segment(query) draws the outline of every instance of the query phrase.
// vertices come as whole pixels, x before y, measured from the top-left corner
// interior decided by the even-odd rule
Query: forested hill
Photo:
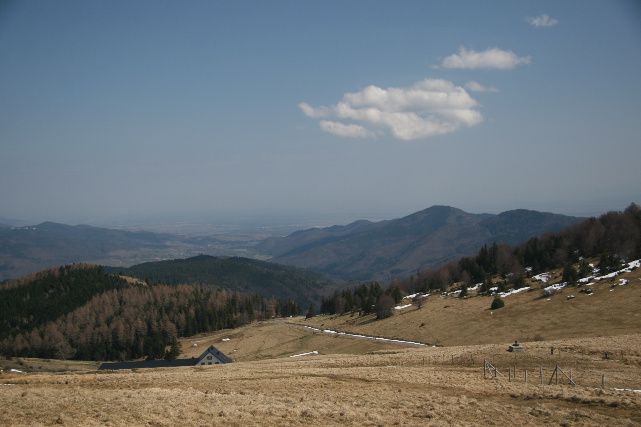
[[[272,256],[275,262],[312,269],[323,273],[334,279],[351,280],[387,280],[393,277],[406,277],[418,270],[437,266],[456,258],[474,253],[484,244],[498,243],[517,244],[542,233],[557,231],[583,220],[574,217],[521,209],[504,212],[500,214],[473,214],[448,206],[434,206],[402,218],[378,222],[358,221],[348,225],[312,229],[296,232],[286,237],[267,239],[258,246],[259,251]]]
[[[233,328],[255,320],[298,314],[299,310],[294,302],[263,298],[259,295],[186,285],[152,285],[106,273],[102,267],[87,265],[73,265],[50,270],[0,285],[0,354],[53,358],[102,360],[173,357],[177,354],[177,337],[226,328]]]
[[[257,293],[267,298],[272,297],[280,299],[292,299],[302,306],[318,302],[324,290],[331,286],[331,282],[320,274],[294,267],[240,257],[218,257],[201,255],[192,258],[143,263],[127,268],[108,268],[108,271],[116,272],[148,281],[170,284],[194,284],[212,286],[230,290]]]
[[[593,269],[585,259],[591,259],[602,275],[626,268],[627,262],[641,258],[641,207],[632,203],[624,212],[610,212],[597,218],[591,218],[556,233],[548,233],[532,238],[518,246],[499,244],[485,245],[473,256],[464,257],[435,268],[422,271],[402,280],[394,280],[385,290],[377,283],[336,291],[334,295],[323,299],[321,306],[321,312],[332,314],[359,311],[365,314],[384,305],[390,310],[392,305],[399,302],[403,294],[428,293],[459,289],[464,297],[469,286],[479,284],[478,294],[489,294],[492,287],[498,292],[525,287],[525,278],[555,269],[563,271],[562,280],[572,287],[580,279],[593,275]]]

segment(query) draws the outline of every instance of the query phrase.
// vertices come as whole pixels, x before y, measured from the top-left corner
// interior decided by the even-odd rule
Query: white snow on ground
[[[9,372],[16,373],[24,373],[26,372],[17,369],[13,369],[13,368],[9,370]]]
[[[298,357],[312,355],[317,355],[320,353],[316,350],[314,351],[303,353],[292,355],[289,357]]]
[[[630,282],[626,279],[619,279],[619,286],[623,286],[629,283]]]
[[[512,289],[508,290],[505,292],[499,293],[498,295],[503,298],[509,296],[517,294],[522,292],[527,291],[531,289],[530,287],[525,287],[517,289]]]
[[[498,289],[498,287],[492,287],[488,289],[490,290],[489,291],[492,293],[497,291]]]
[[[412,304],[407,304],[405,305],[395,306],[394,309],[397,310],[401,310],[412,306]]]
[[[541,273],[532,277],[534,280],[541,281],[541,282],[546,283],[550,280],[551,274],[548,272],[543,272],[545,273]]]
[[[364,339],[395,343],[412,345],[421,346],[426,346],[426,344],[418,342],[402,340],[380,337],[348,333],[344,332],[340,332],[328,329],[321,329],[305,325],[304,328],[310,329],[319,332],[330,334],[334,334],[338,336],[344,336],[348,337]]]
[[[594,280],[599,281],[605,279],[609,279],[614,278],[618,273],[619,275],[618,271],[617,271],[601,276],[595,277]]]
[[[430,295],[429,293],[425,294],[424,294],[420,292],[412,294],[403,297],[403,299],[413,299],[418,297],[419,298],[426,298]]]
[[[557,291],[562,289],[566,287],[567,286],[567,282],[563,282],[561,283],[555,284],[544,288],[543,291],[546,293]]]
[[[641,393],[641,389],[637,389],[621,388],[614,388],[614,390],[619,391],[624,391],[628,392]]]
[[[230,341],[230,338],[223,338],[222,341],[225,342]]]
[[[475,291],[479,289],[482,286],[483,282],[479,282],[481,283],[478,283],[473,286],[468,288],[468,291]]]
[[[594,278],[594,276],[587,276],[589,277],[582,278],[577,281],[580,283],[586,283],[590,281],[590,280]]]
[[[602,276],[594,277],[594,280],[597,281],[605,279],[609,279],[613,278],[619,274],[632,272],[635,268],[637,268],[641,267],[641,259],[637,260],[635,260],[628,263],[627,262],[627,266],[622,269]]]

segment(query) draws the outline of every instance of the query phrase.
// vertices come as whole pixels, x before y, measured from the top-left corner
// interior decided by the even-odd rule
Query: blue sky
[[[517,207],[589,215],[641,200],[641,8],[636,1],[467,2],[451,1],[197,2],[4,1],[0,9],[0,217],[96,223],[110,218],[205,215],[304,216],[342,215],[346,218],[398,216],[436,204],[448,204],[474,212],[496,212]]]

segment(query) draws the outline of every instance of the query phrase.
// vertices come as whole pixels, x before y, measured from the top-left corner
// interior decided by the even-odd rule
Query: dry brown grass
[[[494,343],[503,343],[515,340],[528,341],[542,338],[546,340],[581,337],[613,336],[641,331],[641,268],[631,273],[620,276],[611,281],[603,281],[593,286],[594,294],[589,296],[580,292],[578,288],[567,288],[549,299],[541,297],[541,290],[505,297],[505,307],[494,312],[490,311],[491,297],[474,297],[463,299],[452,297],[443,298],[437,295],[429,296],[421,309],[409,308],[387,319],[376,321],[373,315],[360,317],[347,315],[337,316],[318,316],[305,322],[314,326],[366,334],[414,340],[442,345],[456,345]],[[631,280],[629,285],[610,287],[621,278]],[[576,299],[566,300],[569,294],[575,295]]]
[[[321,354],[363,354],[375,351],[398,348],[398,346],[368,341],[356,340],[343,337],[336,337],[313,333],[307,330],[289,325],[282,319],[265,322],[259,322],[231,330],[225,330],[210,334],[204,334],[187,338],[181,340],[183,354],[179,357],[188,357],[199,356],[209,345],[213,345],[237,361],[258,360],[268,358],[287,357],[292,355],[315,351]]]
[[[612,390],[615,385],[631,386],[641,384],[641,368],[639,364],[641,334],[614,338],[596,338],[558,341],[551,344],[563,349],[559,360],[547,354],[550,343],[530,343],[525,354],[506,354],[504,345],[403,349],[368,355],[324,355],[305,358],[285,358],[236,363],[205,368],[186,368],[90,373],[3,375],[0,380],[0,425],[47,425],[59,423],[73,425],[417,425],[542,425],[636,425],[641,423],[641,394]],[[483,357],[493,358],[499,369],[513,363],[519,373],[524,367],[544,363],[547,369],[559,361],[565,367],[572,366],[578,385],[538,385],[536,376],[531,382],[483,379],[481,363]],[[592,370],[606,373],[609,383],[605,390],[597,389],[583,374]],[[626,359],[601,360],[601,351],[605,348],[623,349]],[[470,366],[470,356],[476,360]]]

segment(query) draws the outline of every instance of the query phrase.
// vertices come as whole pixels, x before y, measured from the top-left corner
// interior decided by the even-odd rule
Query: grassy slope
[[[548,343],[535,343],[528,346],[528,353],[513,355],[506,353],[501,345],[414,349],[360,356],[332,355],[244,362],[205,368],[188,368],[68,374],[0,374],[0,425],[40,425],[61,424],[84,425],[230,425],[244,426],[265,425],[470,425],[638,425],[641,421],[641,394],[615,390],[611,387],[632,387],[641,383],[640,352],[641,334],[612,339],[596,338],[559,341],[552,344],[565,350],[561,358],[547,356]],[[522,373],[523,368],[534,368],[543,363],[546,369],[546,379],[555,363],[572,367],[578,385],[539,385],[535,375],[530,376],[530,382],[484,379],[478,361],[491,356],[506,375],[508,363]],[[601,360],[600,352],[613,346],[638,355],[620,360]],[[604,391],[594,387],[600,378],[589,373],[605,373],[609,386]],[[469,365],[470,356],[477,358],[474,365]]]
[[[341,316],[318,316],[309,321],[314,325],[367,334],[415,340],[443,345],[456,345],[494,343],[505,343],[515,340],[531,340],[538,335],[547,340],[573,337],[617,335],[641,331],[641,269],[622,275],[611,281],[602,281],[593,286],[594,294],[590,296],[578,292],[577,288],[567,288],[547,301],[538,290],[506,297],[504,308],[491,312],[489,308],[492,297],[474,297],[463,299],[452,297],[443,298],[437,295],[429,296],[422,308],[411,307],[387,319],[378,321],[374,320],[373,315],[361,317],[345,315]],[[631,282],[626,286],[616,286],[611,293],[610,286],[620,278],[627,278]],[[577,297],[571,300],[565,298],[572,293]]]
[[[292,355],[315,351],[321,354],[364,354],[369,352],[390,349],[398,349],[398,346],[367,341],[316,334],[302,328],[289,325],[283,319],[265,322],[260,322],[231,330],[226,330],[211,334],[207,334],[181,339],[183,354],[179,357],[191,357],[200,355],[209,345],[213,345],[237,361],[258,360],[268,358],[288,357]],[[229,341],[222,341],[223,338],[229,338]],[[304,322],[299,317],[298,321]]]

